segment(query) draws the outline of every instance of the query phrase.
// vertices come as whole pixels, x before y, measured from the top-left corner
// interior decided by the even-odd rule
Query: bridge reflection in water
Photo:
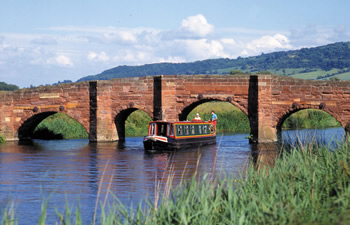
[[[1,205],[5,205],[10,197],[14,202],[17,214],[19,218],[19,224],[36,224],[39,218],[41,205],[43,200],[49,200],[48,219],[47,224],[53,224],[56,217],[55,207],[61,212],[65,207],[66,199],[72,207],[79,204],[83,218],[83,224],[90,223],[95,210],[96,201],[111,203],[113,199],[111,192],[123,203],[128,206],[136,206],[141,200],[154,197],[156,184],[165,185],[169,174],[173,176],[173,185],[179,184],[182,180],[190,178],[195,174],[202,176],[206,174],[218,176],[227,175],[239,178],[246,168],[251,158],[253,163],[262,162],[267,165],[273,165],[277,153],[273,144],[267,144],[251,145],[246,137],[248,134],[217,136],[217,145],[203,147],[199,149],[185,149],[175,153],[167,152],[152,154],[145,153],[142,144],[142,137],[127,138],[125,142],[105,142],[91,143],[87,140],[65,140],[45,141],[37,140],[27,143],[10,142],[0,145],[0,190],[1,194],[0,199]]]

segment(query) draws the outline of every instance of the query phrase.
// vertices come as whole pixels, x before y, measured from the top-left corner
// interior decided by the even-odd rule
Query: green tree
[[[11,91],[18,90],[19,88],[18,86],[10,84],[8,84],[4,82],[0,82],[0,90]]]

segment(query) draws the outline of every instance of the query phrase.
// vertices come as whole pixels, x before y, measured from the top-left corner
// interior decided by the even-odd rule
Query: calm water
[[[116,195],[121,202],[128,206],[136,205],[140,200],[153,197],[156,182],[164,183],[170,167],[174,172],[174,186],[181,181],[183,175],[184,179],[192,176],[196,171],[199,176],[206,174],[231,174],[238,177],[247,165],[251,156],[258,160],[260,153],[255,149],[271,149],[271,145],[254,146],[249,144],[246,138],[247,134],[231,134],[217,137],[217,144],[196,149],[188,149],[172,153],[168,152],[149,154],[144,152],[142,144],[142,137],[128,137],[124,143],[90,143],[86,140],[55,140],[49,141],[37,140],[27,143],[10,142],[0,145],[0,208],[1,212],[9,202],[13,203],[20,224],[37,224],[39,219],[43,201],[49,201],[49,206],[47,224],[52,224],[58,220],[55,212],[55,208],[63,214],[66,202],[73,208],[79,205],[83,216],[84,224],[90,224],[94,213],[96,202],[104,201],[107,196],[108,202],[112,200],[112,196],[107,194],[109,190]],[[322,130],[328,139],[336,137],[341,138],[344,132],[341,128]],[[283,132],[283,135],[291,136],[291,132]]]

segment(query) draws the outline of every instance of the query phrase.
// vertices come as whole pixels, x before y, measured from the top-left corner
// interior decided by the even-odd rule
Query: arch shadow
[[[19,127],[18,132],[18,139],[22,141],[24,140],[28,140],[32,139],[32,136],[34,131],[38,124],[48,117],[52,115],[58,113],[56,112],[53,111],[49,112],[44,112],[36,114],[29,118]]]
[[[118,138],[119,136],[119,141],[125,141],[125,122],[129,116],[129,115],[135,111],[140,110],[144,112],[148,115],[149,115],[148,113],[140,109],[136,108],[127,108],[129,109],[122,110],[117,114],[114,120],[115,125],[117,130]],[[151,115],[150,118],[152,118]]]
[[[36,114],[24,121],[18,130],[18,138],[20,141],[24,141],[34,139],[55,140],[60,139],[64,139],[65,135],[61,133],[54,133],[56,132],[46,128],[44,128],[36,129],[39,124],[48,117],[58,113],[60,113],[64,116],[61,118],[65,121],[66,117],[73,120],[80,124],[82,128],[86,130],[86,128],[77,120],[69,115],[68,114],[54,111],[49,111],[47,112],[43,112]],[[67,125],[69,128],[70,123],[71,122],[67,121]]]

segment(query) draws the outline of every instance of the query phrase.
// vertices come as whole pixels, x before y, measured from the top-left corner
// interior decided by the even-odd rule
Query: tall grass
[[[170,198],[163,198],[160,205],[156,208],[151,205],[148,211],[136,212],[145,216],[136,220],[130,213],[126,220],[134,222],[141,221],[145,224],[350,224],[350,152],[348,146],[344,145],[341,149],[331,153],[327,148],[321,148],[316,151],[312,151],[307,149],[290,151],[282,154],[281,158],[277,159],[273,168],[262,166],[250,165],[244,177],[237,181],[231,177],[213,182],[205,178],[199,182],[194,178],[171,192]]]
[[[242,176],[238,179],[229,175],[220,179],[213,179],[208,176],[204,176],[200,180],[195,177],[185,181],[175,188],[171,188],[171,168],[168,172],[170,175],[167,183],[157,201],[146,199],[144,204],[140,203],[135,207],[130,208],[124,205],[115,197],[114,203],[107,208],[101,201],[101,214],[97,223],[102,224],[350,224],[350,148],[346,143],[335,151],[330,151],[325,147],[316,149],[310,149],[306,146],[302,149],[282,152],[275,162],[273,167],[266,166],[262,161],[259,165],[251,164]],[[77,209],[74,218],[71,216],[74,209],[69,209],[64,216],[60,216],[59,224],[81,224],[74,219],[80,215]],[[11,216],[6,216],[4,224],[11,224],[5,222],[11,220]]]

